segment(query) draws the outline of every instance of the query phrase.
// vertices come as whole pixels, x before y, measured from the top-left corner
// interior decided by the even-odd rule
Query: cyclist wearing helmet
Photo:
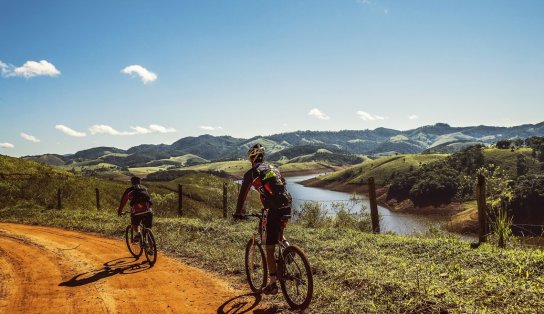
[[[138,230],[138,226],[142,220],[143,224],[146,228],[151,228],[153,219],[152,202],[149,194],[145,186],[141,185],[141,178],[135,176],[131,178],[132,186],[126,189],[122,197],[117,211],[120,216],[124,207],[128,201],[130,201],[131,213],[131,223],[134,233],[133,231],[134,236],[132,240],[133,243],[138,241],[139,237]]]
[[[276,272],[276,264],[274,254],[276,244],[278,244],[281,220],[282,215],[290,215],[291,211],[291,196],[286,189],[286,183],[279,170],[272,165],[264,161],[264,153],[265,149],[261,144],[257,143],[248,150],[247,154],[249,159],[252,164],[252,168],[245,173],[238,198],[236,211],[233,216],[236,220],[244,218],[244,210],[243,206],[252,185],[260,193],[261,201],[264,207],[263,212],[263,218],[261,228],[261,239],[266,248],[268,269],[270,277],[270,283],[262,290],[266,294],[275,294],[278,292]]]

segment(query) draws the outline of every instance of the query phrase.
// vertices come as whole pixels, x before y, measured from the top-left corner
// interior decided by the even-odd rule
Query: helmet
[[[141,178],[136,176],[132,176],[134,177],[131,177],[131,184],[133,185],[137,185],[141,184]]]
[[[248,150],[247,155],[249,160],[253,163],[256,161],[260,160],[261,162],[264,158],[264,154],[265,150],[264,146],[259,143],[257,143],[254,145]]]

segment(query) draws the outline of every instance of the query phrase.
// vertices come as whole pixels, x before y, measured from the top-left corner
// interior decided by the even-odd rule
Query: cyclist
[[[141,178],[134,176],[131,179],[132,186],[126,189],[122,197],[117,211],[118,215],[122,215],[122,211],[127,202],[130,201],[131,213],[131,223],[133,231],[133,237],[132,242],[135,243],[139,240],[138,227],[141,221],[146,228],[151,228],[152,226],[153,215],[151,198],[145,186],[141,185]]]
[[[238,198],[236,211],[233,216],[236,220],[245,218],[244,213],[244,203],[252,185],[260,193],[261,201],[264,207],[263,212],[263,218],[260,232],[262,243],[266,245],[267,261],[270,278],[270,283],[264,288],[263,293],[268,294],[277,294],[278,291],[276,271],[276,263],[274,255],[275,247],[278,242],[279,233],[281,226],[281,216],[291,214],[291,196],[286,188],[286,183],[279,170],[272,165],[264,161],[264,155],[265,149],[261,144],[257,143],[248,150],[247,154],[249,159],[252,164],[252,168],[245,173]]]

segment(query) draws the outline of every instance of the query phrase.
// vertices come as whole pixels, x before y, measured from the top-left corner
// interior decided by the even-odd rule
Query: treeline
[[[499,150],[504,149],[510,149],[514,151],[510,156],[514,160],[512,168],[501,155],[494,160],[490,157],[492,152],[488,154],[484,154],[485,147],[480,145],[468,147],[441,160],[421,166],[419,169],[400,174],[391,179],[391,184],[388,191],[387,199],[395,199],[400,202],[409,199],[417,206],[437,206],[455,201],[465,201],[475,199],[475,187],[476,177],[479,172],[484,173],[495,180],[504,181],[505,191],[488,191],[488,198],[490,193],[502,193],[502,205],[513,219],[513,223],[524,224],[536,224],[544,223],[544,163],[544,137],[533,137],[526,140],[504,140],[497,142],[496,146]],[[524,228],[528,232],[538,232],[538,226]],[[525,153],[520,152],[516,153],[515,150],[525,147]],[[528,154],[526,148],[530,148],[532,152]]]
[[[527,147],[532,148],[532,157],[537,159],[540,162],[544,162],[544,137],[538,137],[534,136],[536,137],[531,137],[524,140],[520,139],[511,140],[509,139],[501,140],[496,143],[496,147],[500,149],[508,149],[515,150],[516,148]]]

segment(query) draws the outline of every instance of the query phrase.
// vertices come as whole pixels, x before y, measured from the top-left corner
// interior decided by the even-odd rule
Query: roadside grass
[[[539,313],[544,307],[544,254],[542,250],[530,249],[500,249],[485,244],[476,250],[470,249],[469,243],[451,236],[437,235],[433,238],[389,234],[375,235],[341,227],[307,228],[291,223],[286,232],[290,242],[303,248],[312,264],[315,280],[315,295],[309,312],[315,313]],[[205,220],[193,218],[163,218],[157,217],[153,227],[160,249],[193,264],[221,274],[234,275],[244,281],[243,258],[245,245],[257,221],[236,222],[211,217]],[[36,208],[0,208],[0,221],[46,225],[69,229],[93,232],[120,238],[128,222],[128,218],[119,218],[111,212],[91,210],[47,210]],[[273,298],[273,302],[284,303],[281,294]]]

